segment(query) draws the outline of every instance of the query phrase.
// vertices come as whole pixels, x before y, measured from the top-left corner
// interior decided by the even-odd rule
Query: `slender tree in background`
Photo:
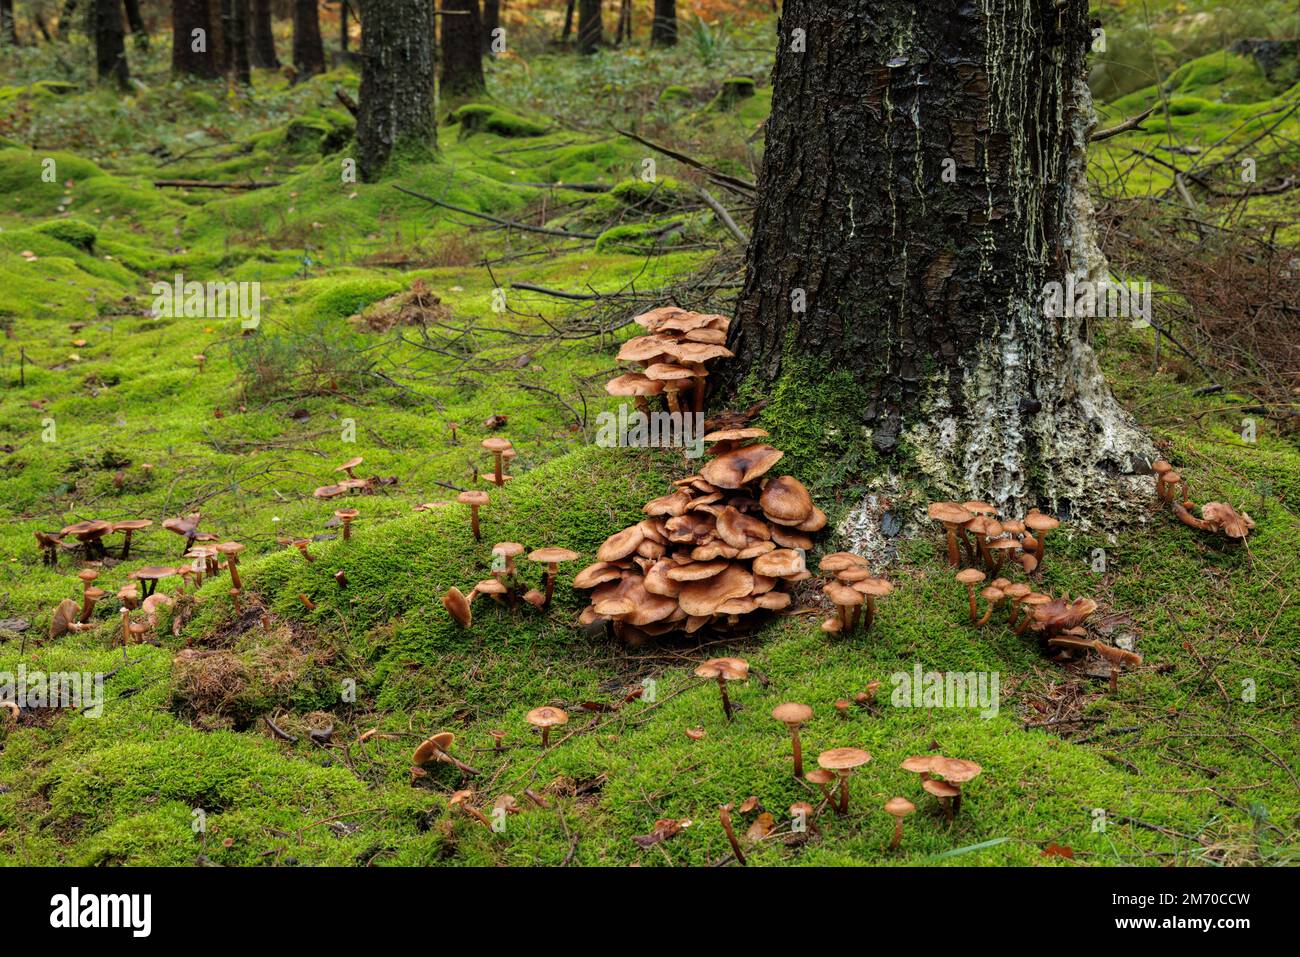
[[[124,6],[127,25],[132,35],[133,41],[138,49],[149,49],[149,39],[148,30],[143,18],[139,0],[124,0]]]
[[[345,53],[349,51],[350,45],[350,34],[349,30],[350,10],[348,0],[340,0],[339,6],[340,20],[340,49]]]
[[[265,69],[278,69],[280,65],[274,43],[271,0],[251,0],[250,30],[251,34],[250,51],[250,61],[253,67]]]
[[[563,31],[562,32],[562,41],[566,41],[571,37],[572,33],[576,4],[576,0],[567,0]]]
[[[630,41],[632,36],[632,0],[620,0],[615,42],[620,46],[625,39]]]
[[[325,71],[324,54],[319,22],[318,0],[295,0],[293,20],[293,64],[297,72],[297,78],[300,82],[311,76]]]
[[[173,28],[172,65],[173,73],[206,78],[215,78],[221,75],[221,60],[214,45],[213,10],[208,0],[172,0],[172,24]]]
[[[230,46],[231,52],[230,68],[236,83],[245,86],[251,86],[251,63],[249,33],[250,14],[249,9],[250,0],[232,0],[232,15],[230,23],[232,41]]]
[[[676,7],[676,0],[654,0],[654,9],[651,33],[651,42],[653,46],[666,47],[676,45],[678,37],[678,27]]]
[[[405,150],[431,154],[436,148],[436,123],[434,109],[436,55],[434,45],[432,0],[363,0],[360,10],[362,26],[362,71],[357,129],[358,171],[365,182],[377,181],[394,151]]]
[[[1131,500],[1151,445],[1110,395],[1089,344],[1085,320],[1044,315],[1044,285],[1074,273],[1100,280],[1106,267],[1093,239],[1086,179],[1086,141],[1093,118],[1086,77],[1088,0],[989,0],[965,4],[879,0],[786,0],[779,24],[773,103],[745,283],[730,341],[737,354],[723,386],[804,397],[868,458],[905,458],[926,472],[941,493],[989,500],[1014,515],[1031,506],[1095,514]]]
[[[72,28],[74,16],[78,4],[78,0],[65,0],[61,9],[57,31],[57,37],[61,40],[67,39]]]
[[[13,0],[0,0],[0,42],[14,46],[18,46],[18,40],[14,13]]]
[[[125,48],[125,32],[120,0],[92,0],[90,24],[95,46],[97,76],[102,80],[110,80],[123,90],[129,89],[129,73]]]
[[[490,53],[495,31],[500,27],[500,0],[484,0],[483,6],[482,29],[482,47],[485,54]]]
[[[441,73],[441,92],[451,97],[472,96],[486,89],[482,65],[483,45],[478,0],[442,0],[441,37],[442,68]]]
[[[603,41],[602,8],[602,0],[579,0],[578,7],[578,49],[581,54],[588,55],[595,53]]]

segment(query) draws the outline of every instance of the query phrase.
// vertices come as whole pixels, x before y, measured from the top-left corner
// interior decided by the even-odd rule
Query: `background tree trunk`
[[[17,47],[18,43],[14,13],[13,0],[0,0],[0,43]]]
[[[251,0],[251,31],[250,60],[253,66],[265,69],[278,69],[280,65],[274,43],[274,39],[271,0]]]
[[[125,48],[125,33],[120,0],[95,0],[91,10],[91,27],[95,46],[97,76],[102,80],[110,80],[123,90],[129,89],[129,73]]]
[[[578,50],[581,54],[588,55],[595,53],[603,41],[602,8],[602,0],[579,0],[578,7]]]
[[[1093,119],[1086,86],[1087,0],[983,0],[979,4],[918,3],[900,0],[786,0],[780,20],[773,103],[746,280],[732,332],[732,388],[744,377],[768,395],[797,395],[812,414],[832,414],[844,436],[870,435],[857,447],[865,459],[905,458],[926,473],[940,492],[986,499],[1017,515],[1029,505],[1096,512],[1128,498],[1140,483],[1120,476],[1140,467],[1151,446],[1113,399],[1087,343],[1084,321],[1043,316],[1043,285],[1078,269],[1093,275],[1104,266],[1090,234],[1091,208],[1086,195],[1086,137]]]
[[[67,39],[73,24],[74,15],[78,4],[78,0],[65,0],[61,10],[56,36],[61,40]]]
[[[325,71],[324,55],[319,23],[318,0],[295,0],[293,23],[293,64],[297,72],[298,81],[304,80],[311,76]]]
[[[676,8],[676,0],[654,0],[654,15],[651,33],[651,42],[653,46],[674,46],[677,42],[678,26]]]
[[[349,30],[350,10],[348,0],[340,0],[339,6],[340,20],[340,50],[346,53],[350,48],[350,34]]]
[[[207,0],[173,0],[172,7],[173,40],[172,53],[172,69],[174,73],[191,75],[206,78],[215,78],[221,74],[220,59],[216,52],[211,7]],[[202,30],[202,50],[195,50],[194,30]]]
[[[485,54],[490,53],[493,39],[493,31],[500,27],[500,0],[484,0],[483,5],[482,32],[482,49]]]
[[[251,64],[249,34],[249,0],[232,0],[232,15],[230,24],[232,40],[231,47],[231,69],[236,83],[245,86],[251,86]]]
[[[365,0],[362,9],[362,73],[357,124],[358,165],[361,178],[369,183],[377,180],[394,151],[405,147],[431,152],[436,148],[436,123],[434,105],[436,53],[434,44],[432,0]]]
[[[149,49],[149,35],[141,11],[139,0],[124,0],[124,6],[127,24],[132,34],[135,45],[140,49]]]
[[[561,40],[566,42],[572,35],[574,16],[576,4],[576,0],[567,0],[564,24]]]
[[[486,87],[481,61],[483,46],[478,0],[443,0],[442,9],[447,15],[440,18],[442,63],[441,92],[452,97],[471,96],[484,91]]]

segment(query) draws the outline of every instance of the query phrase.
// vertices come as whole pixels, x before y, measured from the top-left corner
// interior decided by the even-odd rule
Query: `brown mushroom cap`
[[[153,520],[143,519],[119,521],[113,524],[112,529],[114,533],[119,532],[140,530],[152,526]]]
[[[864,600],[864,594],[855,588],[836,581],[831,581],[824,586],[823,591],[837,606],[852,606],[861,605]]]
[[[836,552],[824,556],[819,563],[819,570],[834,574],[852,567],[868,567],[869,563],[866,558],[848,552]]]
[[[755,574],[775,578],[788,578],[800,574],[806,570],[803,553],[790,549],[775,549],[754,558],[752,567]]]
[[[938,798],[953,798],[960,795],[960,789],[955,786],[944,781],[933,778],[927,778],[921,782],[924,790]]]
[[[689,615],[704,616],[715,614],[718,606],[731,599],[746,597],[752,593],[754,585],[753,576],[741,566],[732,565],[720,574],[700,581],[695,581],[685,584],[678,597],[679,606]]]
[[[166,566],[147,566],[128,573],[128,578],[139,580],[149,580],[156,581],[179,574],[179,570],[174,567]]]
[[[1240,512],[1229,504],[1218,502],[1206,502],[1201,509],[1201,515],[1204,520],[1216,525],[1221,533],[1231,539],[1245,539],[1256,525],[1253,520],[1246,512]]]
[[[344,472],[357,467],[363,463],[364,461],[363,457],[358,456],[350,459],[333,470],[336,472]]]
[[[1060,521],[1051,516],[1036,512],[1032,512],[1024,518],[1023,523],[1025,527],[1035,532],[1048,532],[1060,526]]]
[[[935,502],[928,506],[927,513],[931,519],[948,524],[964,524],[970,521],[975,517],[973,513],[959,504],[952,502]]]
[[[832,771],[846,770],[858,767],[867,763],[872,760],[872,756],[865,750],[848,747],[843,747],[823,751],[818,758],[818,763],[821,768]]]
[[[482,440],[480,446],[487,451],[495,453],[500,452],[505,452],[513,447],[511,442],[507,438],[496,436],[492,436]]]
[[[342,521],[349,522],[357,518],[360,514],[359,510],[352,508],[334,510],[334,515]]]
[[[546,547],[535,550],[527,556],[530,561],[549,564],[555,564],[577,560],[581,556],[577,553],[561,547]]]
[[[593,588],[602,583],[616,580],[622,577],[623,572],[616,565],[606,562],[597,562],[583,569],[575,578],[573,583],[575,588],[584,589]]]
[[[563,725],[569,721],[569,715],[561,709],[550,706],[542,706],[529,711],[525,716],[528,723],[536,727],[545,728]]]
[[[483,506],[488,504],[490,500],[488,493],[478,490],[468,490],[458,494],[457,501],[462,504],[473,506]]]
[[[469,601],[458,588],[452,586],[442,598],[443,605],[457,623],[464,628],[470,628],[472,621],[472,614]]]
[[[717,430],[704,435],[704,441],[708,443],[745,441],[754,438],[764,438],[770,436],[766,430],[756,427],[746,427],[744,428]]]
[[[657,395],[663,392],[663,383],[652,379],[640,373],[628,373],[607,381],[605,389],[610,395],[618,397],[641,396]]]
[[[759,444],[742,447],[723,454],[711,460],[700,471],[702,478],[721,489],[738,489],[760,477],[768,471],[783,457],[784,453],[768,445]]]
[[[314,490],[313,495],[319,499],[331,499],[345,494],[349,490],[341,484],[335,484],[318,487]]]
[[[912,814],[915,810],[915,806],[909,801],[902,797],[894,797],[887,801],[883,807],[886,813],[897,818],[902,818]]]
[[[814,504],[806,487],[796,478],[789,476],[781,476],[767,483],[760,496],[760,506],[764,514],[775,523],[786,525],[797,525],[804,521],[811,515]]]
[[[214,550],[228,556],[238,555],[245,550],[245,546],[240,543],[233,541],[229,541],[213,546]]]
[[[852,585],[853,589],[865,595],[873,597],[885,597],[891,594],[894,589],[892,583],[884,579],[876,578],[870,578],[857,582]]]
[[[823,768],[816,768],[809,771],[805,774],[805,779],[811,783],[821,785],[827,785],[835,781],[836,775],[832,772]]]
[[[982,571],[972,568],[968,568],[960,571],[955,575],[956,580],[961,583],[967,585],[973,585],[985,580],[986,576]]]
[[[813,709],[806,705],[795,702],[788,702],[779,705],[772,710],[771,714],[774,719],[788,725],[793,724],[801,724],[812,719],[813,715]]]
[[[733,657],[711,658],[698,665],[694,672],[695,676],[706,679],[716,679],[720,676],[726,681],[747,680],[749,672],[749,664],[745,659]]]
[[[904,770],[914,773],[929,773],[935,761],[942,756],[930,754],[932,755],[909,756],[899,766]]]
[[[938,775],[948,782],[954,784],[960,784],[971,780],[982,772],[981,766],[971,761],[941,757],[936,757],[930,768],[931,773]]]

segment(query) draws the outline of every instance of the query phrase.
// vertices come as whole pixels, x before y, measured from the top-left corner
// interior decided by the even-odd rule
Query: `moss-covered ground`
[[[30,621],[27,632],[0,632],[0,671],[105,673],[103,713],[28,712],[15,724],[0,714],[0,862],[19,864],[711,865],[730,854],[716,808],[757,796],[777,828],[745,849],[752,864],[1289,864],[1299,855],[1300,443],[1261,417],[1249,442],[1231,396],[1198,396],[1195,367],[1153,357],[1150,330],[1101,329],[1101,354],[1113,386],[1191,482],[1194,497],[1242,504],[1259,523],[1246,548],[1223,548],[1155,510],[1144,525],[1087,534],[1067,526],[1049,540],[1042,589],[1096,597],[1106,635],[1132,635],[1146,662],[1109,695],[1105,681],[1064,672],[1004,624],[974,631],[934,535],[907,538],[889,574],[896,584],[871,635],[831,641],[811,613],[777,618],[745,642],[624,647],[575,624],[586,597],[567,584],[605,537],[640,517],[640,505],[693,467],[676,453],[595,447],[595,415],[615,406],[601,387],[632,312],[680,294],[725,310],[735,277],[726,234],[693,198],[700,175],[611,132],[625,123],[752,178],[769,104],[765,24],[690,39],[673,52],[609,51],[584,64],[564,52],[511,57],[490,66],[490,100],[443,105],[437,161],[400,161],[379,184],[346,181],[352,124],[333,94],[358,82],[344,70],[295,87],[259,72],[252,97],[167,80],[161,58],[127,100],[72,78],[71,89],[41,87],[38,65],[21,61],[0,95],[0,378],[0,618]],[[224,575],[163,615],[149,643],[121,648],[115,593],[135,566],[176,562],[181,543],[160,521],[197,510],[204,529],[244,543],[242,613],[236,614]],[[845,460],[833,410],[854,400],[831,374],[820,396],[771,395],[761,420],[835,522],[879,477],[875,463]],[[1295,101],[1296,90],[1257,77],[1249,60],[1211,53],[1168,80],[1168,123],[1202,144],[1250,134],[1249,116]],[[126,562],[104,561],[94,631],[45,639],[53,605],[80,592],[75,554],[43,567],[32,533],[83,519],[152,518]],[[454,626],[438,598],[487,576],[494,541],[578,550],[545,614],[476,602],[473,629]],[[819,814],[812,834],[792,835],[788,805],[821,796],[790,774],[789,738],[769,710],[788,699],[813,705],[804,752],[856,745],[875,757],[852,778],[850,815]],[[243,337],[238,319],[151,316],[153,282],[184,279],[261,282],[264,299],[257,333]],[[892,706],[891,675],[922,670],[997,673],[998,713]],[[462,776],[445,764],[412,781],[411,751],[434,730],[454,731],[481,808],[510,793],[523,808],[496,834],[448,803]],[[983,765],[950,824],[899,761],[933,748]],[[483,511],[480,543],[452,487],[475,487],[490,415],[518,448],[511,481]],[[313,493],[352,455],[397,483],[347,500],[361,513],[347,542]],[[691,676],[697,660],[727,650],[752,662],[751,680],[731,687],[737,718],[724,722],[716,687]],[[380,331],[351,317],[420,281],[427,321]],[[1156,147],[1155,122],[1096,151],[1096,176],[1105,180],[1125,149]],[[523,714],[550,702],[572,715],[544,752]],[[426,203],[396,185],[466,210],[600,239],[531,234]],[[882,802],[896,794],[918,805],[896,853]],[[244,192],[154,186],[160,179],[278,182]],[[663,819],[690,820],[682,833],[646,848],[633,841]],[[723,82],[750,73],[756,94],[722,108]],[[1141,89],[1105,108],[1118,121],[1158,97]],[[873,681],[883,682],[877,708],[834,709]],[[515,288],[519,282],[575,294],[620,294],[598,303]],[[311,563],[287,543],[310,538]],[[654,158],[658,188],[641,181]],[[720,288],[699,292],[705,269]]]

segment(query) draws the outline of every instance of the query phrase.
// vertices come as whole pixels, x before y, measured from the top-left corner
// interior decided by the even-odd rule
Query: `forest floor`
[[[617,133],[628,126],[744,180],[755,180],[768,108],[766,23],[658,51],[614,50],[583,63],[563,52],[509,57],[490,66],[490,100],[442,105],[437,160],[408,159],[373,186],[346,180],[352,122],[334,90],[356,92],[357,76],[344,68],[295,87],[259,72],[252,97],[166,79],[165,49],[140,62],[141,88],[128,98],[48,78],[32,60],[0,92],[0,556],[0,635],[0,672],[105,672],[103,714],[33,712],[0,721],[0,862],[19,864],[711,865],[729,860],[717,806],[756,796],[775,821],[738,814],[751,864],[1293,864],[1300,860],[1300,449],[1293,401],[1269,405],[1225,375],[1212,381],[1194,356],[1130,323],[1101,324],[1096,344],[1112,387],[1191,483],[1193,498],[1238,503],[1259,525],[1245,548],[1222,547],[1155,508],[1139,526],[1107,530],[1067,523],[1049,541],[1040,590],[1094,596],[1098,635],[1131,639],[1145,661],[1110,694],[1105,680],[1062,669],[996,618],[976,632],[923,514],[924,488],[884,501],[905,523],[887,574],[896,585],[870,635],[829,640],[816,613],[780,616],[744,642],[626,648],[576,626],[586,596],[567,584],[601,543],[694,466],[675,452],[597,447],[596,415],[617,405],[602,389],[633,313],[669,301],[725,313],[744,275],[738,250],[697,191],[704,186],[744,220],[745,204],[699,172]],[[1132,153],[1195,142],[1201,166],[1227,157],[1267,126],[1278,141],[1300,141],[1295,79],[1268,78],[1251,59],[1218,51],[1188,62],[1164,87],[1136,89],[1104,107],[1104,126],[1163,103],[1146,130],[1099,143],[1093,169],[1114,202],[1174,187],[1158,163],[1134,163]],[[205,530],[245,543],[243,613],[235,614],[224,575],[181,602],[147,642],[122,649],[116,593],[136,566],[177,562],[181,543],[160,521],[198,510]],[[881,486],[851,458],[821,396],[774,396],[758,419],[831,519],[831,528]],[[103,561],[93,631],[45,639],[53,606],[81,593],[74,554],[44,567],[32,533],[87,519],[152,518],[125,561]],[[494,541],[578,550],[545,614],[477,603],[471,631],[452,624],[438,598],[487,576]],[[812,705],[804,752],[862,746],[875,760],[852,777],[850,814],[822,813],[812,834],[792,834],[787,806],[821,796],[790,774],[789,737],[769,711],[783,700]],[[186,280],[260,283],[264,300],[257,334],[243,337],[239,320],[152,316],[153,283]],[[998,674],[997,712],[891,706],[891,675],[921,670]],[[412,781],[413,748],[435,730],[452,731],[482,809],[509,793],[524,807],[496,834],[447,802],[464,781],[450,765]],[[898,762],[934,748],[983,766],[951,824]],[[314,492],[352,456],[396,483],[347,501],[361,513],[347,542]],[[475,540],[452,488],[482,487],[485,435],[509,436],[519,453]],[[1197,217],[1218,224],[1282,219],[1275,243],[1298,243],[1297,192],[1203,205]],[[736,721],[724,721],[715,687],[691,675],[698,660],[727,651],[752,662],[751,680],[731,685]],[[572,715],[545,752],[522,716],[545,703]],[[897,794],[918,805],[898,852],[882,804]],[[731,105],[717,93],[736,74],[758,77],[756,93]],[[276,183],[257,190],[160,187],[161,180]],[[883,682],[877,707],[833,708],[873,681]],[[667,819],[692,823],[661,842],[634,842]],[[576,235],[537,234],[479,218],[478,213]],[[312,539],[310,564],[288,542]]]

